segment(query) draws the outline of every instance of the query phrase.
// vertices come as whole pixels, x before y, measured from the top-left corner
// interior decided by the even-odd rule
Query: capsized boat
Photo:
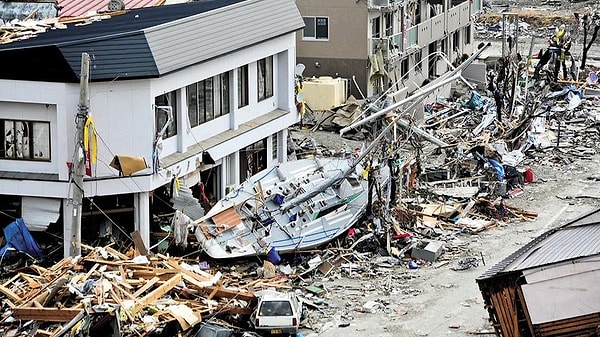
[[[343,233],[358,221],[365,214],[368,198],[368,181],[361,176],[362,167],[355,165],[356,159],[318,158],[284,162],[255,174],[215,204],[206,215],[195,221],[195,234],[203,250],[214,259],[231,258],[266,254],[273,250],[279,253],[287,253],[299,250],[313,248],[329,242]],[[386,167],[379,169],[381,178],[390,175]]]

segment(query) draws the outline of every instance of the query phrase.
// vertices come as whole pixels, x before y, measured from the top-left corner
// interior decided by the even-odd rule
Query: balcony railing
[[[369,8],[378,7],[390,7],[392,6],[401,4],[403,0],[367,0],[369,1],[368,4]]]
[[[383,57],[387,60],[392,58],[402,53],[403,47],[403,37],[402,33],[398,33],[393,35],[385,37],[379,38],[370,38],[370,50],[372,54],[376,53],[378,48],[381,48],[382,53]]]
[[[409,28],[407,32],[407,43],[406,48],[411,47],[418,44],[418,26],[414,26],[410,28]]]
[[[481,4],[482,0],[473,0],[471,4],[471,15],[472,15],[476,13],[481,10]]]

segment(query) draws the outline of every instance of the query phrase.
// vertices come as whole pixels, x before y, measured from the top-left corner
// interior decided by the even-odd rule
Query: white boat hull
[[[258,173],[246,181],[218,202],[203,218],[196,220],[196,236],[204,251],[213,258],[231,258],[266,254],[272,248],[281,254],[300,250],[314,248],[329,242],[343,233],[356,223],[366,211],[368,183],[365,179],[361,179],[352,167],[352,161],[347,159],[305,159],[283,163]]]

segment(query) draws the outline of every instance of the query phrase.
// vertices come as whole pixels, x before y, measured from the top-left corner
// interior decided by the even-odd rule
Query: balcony
[[[471,15],[473,15],[480,11],[481,9],[481,4],[482,0],[473,0],[471,4]]]
[[[368,5],[369,9],[382,9],[400,5],[402,4],[403,0],[368,0]]]
[[[409,28],[407,32],[407,43],[406,48],[408,48],[414,46],[418,44],[418,26],[414,26],[410,28]]]
[[[379,38],[370,38],[370,53],[375,54],[378,48],[381,48],[382,53],[384,60],[389,60],[394,58],[401,54],[403,50],[403,37],[402,33],[398,33],[393,35],[385,37]]]

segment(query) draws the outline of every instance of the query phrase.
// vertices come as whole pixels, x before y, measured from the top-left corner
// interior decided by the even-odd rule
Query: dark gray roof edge
[[[478,282],[497,277],[504,274],[504,269],[520,257],[530,251],[533,247],[553,234],[567,227],[595,214],[600,212],[600,208],[590,211],[562,225],[549,230],[540,235],[495,265],[490,268],[475,280]],[[518,272],[520,270],[512,270],[506,273]],[[591,224],[585,224],[577,226],[585,226]]]

